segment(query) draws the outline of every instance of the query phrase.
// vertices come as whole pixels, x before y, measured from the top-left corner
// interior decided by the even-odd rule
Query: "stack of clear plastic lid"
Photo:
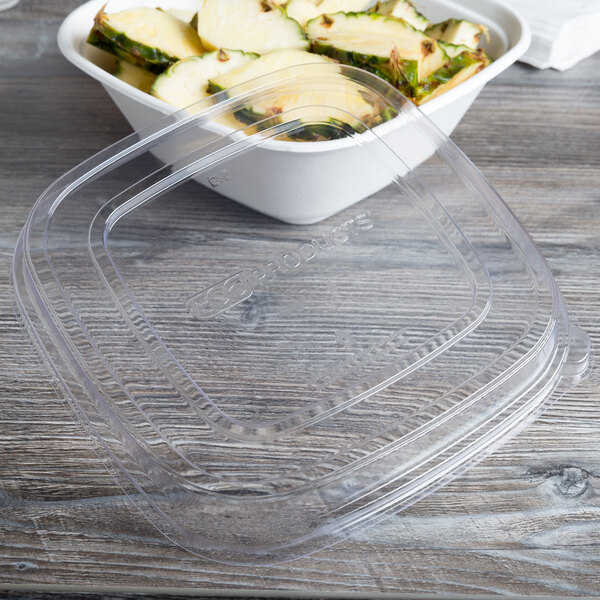
[[[77,415],[138,507],[167,537],[193,552],[222,562],[262,564],[286,560],[320,549],[390,511],[406,507],[444,483],[514,433],[586,372],[590,353],[588,336],[569,322],[565,303],[549,270],[534,244],[496,193],[462,153],[397,92],[375,76],[348,67],[323,65],[291,69],[177,114],[114,145],[68,173],[45,192],[32,211],[18,242],[13,271],[14,294],[23,321]],[[341,87],[384,115],[373,128],[343,107],[315,103]],[[264,205],[253,194],[254,182],[263,178],[294,181],[294,194]],[[233,120],[259,105],[270,106],[298,90],[312,90],[253,124],[232,129]],[[264,212],[258,212],[222,196],[221,191]],[[286,155],[285,169],[269,156]]]

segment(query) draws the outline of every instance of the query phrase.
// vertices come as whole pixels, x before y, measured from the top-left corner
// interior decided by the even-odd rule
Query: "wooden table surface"
[[[90,589],[95,586],[128,590],[195,590],[197,594],[274,591],[298,594],[359,593],[372,598],[378,593],[477,595],[600,595],[600,369],[556,403],[522,434],[451,484],[369,532],[307,558],[273,568],[243,568],[218,565],[194,557],[168,543],[132,509],[97,458],[53,388],[18,323],[9,294],[9,270],[16,238],[36,198],[54,179],[85,158],[128,133],[129,127],[99,85],[66,62],[59,53],[54,37],[61,19],[78,4],[77,0],[23,0],[19,6],[0,15],[0,467],[0,590],[24,586],[46,591],[59,588]],[[550,265],[577,320],[600,348],[600,58],[599,54],[565,73],[514,66],[486,87],[452,137],[485,174],[531,233]]]

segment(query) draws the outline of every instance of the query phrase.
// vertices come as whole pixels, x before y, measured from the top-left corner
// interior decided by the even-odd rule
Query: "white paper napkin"
[[[570,68],[583,59],[600,50],[600,0],[505,0],[524,16],[530,25],[532,33],[532,42],[530,48],[520,60],[541,69],[551,67],[562,71]]]

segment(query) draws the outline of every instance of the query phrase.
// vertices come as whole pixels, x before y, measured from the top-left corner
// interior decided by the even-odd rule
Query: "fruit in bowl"
[[[398,89],[418,106],[450,90],[488,66],[492,61],[478,45],[487,30],[485,26],[462,19],[451,19],[433,25],[407,0],[390,0],[372,5],[372,0],[199,0],[197,13],[142,6],[110,13],[103,7],[97,14],[87,42],[116,57],[112,69],[115,77],[177,108],[185,108],[213,94],[242,84],[262,75],[289,67],[312,63],[333,62],[351,65],[377,74]],[[358,122],[340,122],[321,110],[315,117],[324,123],[335,123],[336,128],[311,127],[294,139],[314,141],[342,136],[385,121],[377,106],[357,102],[356,95],[340,90],[331,90],[331,97],[314,98],[315,106],[333,106],[352,115],[359,115]],[[264,118],[309,102],[310,90],[299,90],[271,106],[256,107],[236,113],[237,125],[258,123]]]

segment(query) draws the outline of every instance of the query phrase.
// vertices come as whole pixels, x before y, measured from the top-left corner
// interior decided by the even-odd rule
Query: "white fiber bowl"
[[[281,220],[297,224],[314,222],[327,217],[384,187],[388,182],[382,179],[379,170],[365,168],[363,153],[357,152],[356,145],[344,143],[344,139],[327,142],[286,142],[267,144],[240,158],[238,176],[229,178],[217,191],[228,197]],[[487,25],[491,39],[483,43],[485,50],[495,60],[492,64],[455,88],[423,105],[420,110],[447,135],[452,132],[486,83],[498,75],[519,58],[530,45],[530,33],[527,24],[515,11],[495,0],[462,0],[459,4],[448,0],[427,0],[416,5],[433,23],[452,17],[459,17]],[[119,80],[101,67],[86,43],[95,16],[106,0],[90,0],[72,12],[64,21],[58,33],[58,45],[64,56],[84,72],[98,80],[134,129],[139,130],[174,112],[173,107]],[[149,0],[113,0],[108,2],[107,12],[145,5],[194,10],[195,0],[162,0],[156,3]],[[245,182],[244,173],[262,171],[283,174],[279,177],[265,177],[263,184],[255,179],[251,189]],[[393,135],[396,121],[398,127],[402,127],[402,119],[395,119],[381,127],[381,136]],[[350,173],[362,172],[358,186],[356,177],[340,177],[340,167]],[[337,173],[337,177],[324,177],[323,173]],[[168,157],[158,157],[167,162]]]

